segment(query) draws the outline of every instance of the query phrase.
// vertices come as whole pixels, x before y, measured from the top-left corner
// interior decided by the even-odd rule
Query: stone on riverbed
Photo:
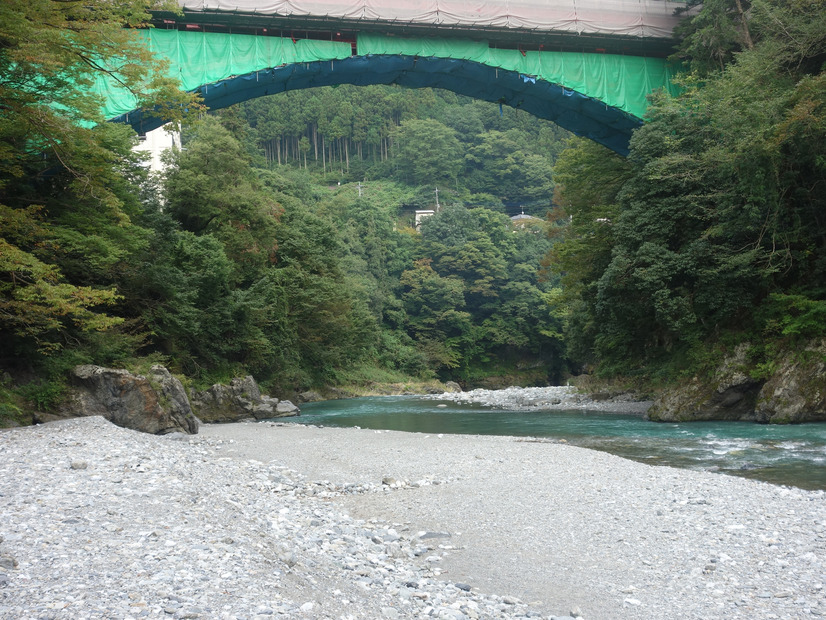
[[[167,369],[158,365],[152,367],[149,378],[134,374],[122,369],[114,369],[91,365],[81,365],[74,368],[70,376],[72,387],[67,398],[54,413],[35,413],[37,423],[75,417],[101,416],[119,426],[153,434],[163,434],[175,432],[198,433],[198,420],[194,417],[184,390],[179,380],[171,375]]]
[[[359,520],[343,512],[336,500],[351,493],[343,484],[311,481],[282,465],[231,457],[232,442],[201,435],[182,442],[127,431],[95,417],[0,434],[0,493],[14,518],[4,525],[0,543],[0,618],[223,618],[461,618],[516,620],[527,617],[527,604],[506,607],[498,596],[462,589],[436,578],[440,568],[416,553],[421,543],[405,528],[379,519]],[[71,459],[89,460],[89,470],[73,470],[66,466]],[[359,494],[385,494],[375,484]],[[267,423],[255,429],[262,436],[273,428]]]
[[[562,409],[584,409],[631,414],[643,414],[651,405],[650,401],[637,401],[627,394],[618,393],[605,400],[597,401],[579,393],[576,387],[568,386],[552,386],[523,388],[513,386],[499,390],[477,389],[466,392],[447,392],[434,396],[424,396],[424,398],[460,403],[478,403],[488,407],[513,411],[532,411]]]
[[[299,415],[300,411],[298,407],[288,400],[282,400],[277,403],[276,408],[276,413],[275,417],[282,417]]]
[[[289,401],[280,401],[276,398],[261,394],[259,387],[252,376],[232,379],[229,385],[215,384],[206,390],[199,392],[191,392],[190,399],[193,409],[203,422],[235,422],[247,419],[259,420],[277,417],[297,416],[300,412],[299,408]]]

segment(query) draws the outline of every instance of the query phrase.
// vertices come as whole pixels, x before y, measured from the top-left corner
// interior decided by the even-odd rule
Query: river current
[[[303,404],[301,415],[290,422],[323,426],[352,427],[425,433],[499,435],[567,441],[571,445],[600,450],[645,463],[719,472],[810,489],[826,489],[826,424],[771,425],[737,422],[652,423],[637,415],[627,415],[584,409],[562,409],[529,411],[492,408],[479,404],[412,396],[385,396],[328,401]]]

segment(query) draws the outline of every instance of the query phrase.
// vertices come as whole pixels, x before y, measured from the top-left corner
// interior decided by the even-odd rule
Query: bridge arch
[[[616,55],[490,48],[485,41],[446,39],[416,39],[361,33],[354,43],[253,35],[154,29],[140,32],[148,47],[160,57],[169,60],[169,73],[180,81],[184,90],[199,91],[209,109],[218,109],[253,98],[291,90],[338,84],[395,84],[413,88],[434,87],[525,110],[531,114],[552,121],[574,133],[593,140],[625,156],[632,131],[641,125],[649,94],[660,87],[673,91],[670,66],[663,59]],[[105,114],[111,120],[127,122],[143,133],[159,126],[163,121],[139,110],[133,94],[101,79],[96,88],[106,101]]]

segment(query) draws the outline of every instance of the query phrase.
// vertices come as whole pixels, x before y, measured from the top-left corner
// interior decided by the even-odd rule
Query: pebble
[[[495,390],[479,389],[463,392],[436,394],[420,396],[425,399],[463,403],[475,403],[494,408],[501,408],[513,411],[526,411],[564,409],[577,409],[600,410],[617,413],[644,414],[650,407],[653,401],[634,401],[627,397],[621,397],[602,401],[592,400],[572,386],[548,386],[531,388],[515,387]]]
[[[16,568],[18,564],[14,558],[6,557],[0,557],[0,568],[6,569],[8,570]]]
[[[270,429],[315,459],[342,456],[330,449],[332,437],[358,456],[359,466],[330,482],[327,464],[308,478],[282,464],[283,452],[271,462],[231,456],[228,432],[173,439],[140,434],[113,426],[97,417],[0,432],[0,557],[11,560],[0,566],[0,618],[145,618],[379,620],[393,609],[401,619],[458,618],[484,619],[563,618],[646,620],[653,618],[793,619],[826,615],[826,495],[709,473],[648,466],[590,450],[501,438],[392,436],[382,433],[373,453],[365,449],[364,431],[325,428],[318,431],[323,448],[307,450],[305,430]],[[358,506],[366,520],[348,515],[343,506]],[[372,512],[378,503],[396,507],[400,512]],[[422,456],[433,457],[427,468],[400,466],[422,462]],[[71,469],[73,461],[86,461],[88,470]],[[419,506],[426,518],[408,516]],[[442,451],[428,449],[436,441]]]
[[[83,418],[0,433],[0,490],[4,516],[0,532],[0,618],[114,618],[168,617],[177,620],[200,618],[389,618],[530,618],[528,606],[514,598],[476,592],[467,584],[456,584],[438,579],[439,543],[451,538],[448,532],[406,532],[380,520],[362,521],[343,513],[328,501],[336,496],[391,492],[449,482],[449,478],[428,477],[413,482],[387,477],[378,484],[335,484],[322,480],[309,480],[278,464],[222,457],[221,441],[197,436],[169,439],[119,428],[100,418]],[[93,457],[95,476],[76,474],[87,469]]]

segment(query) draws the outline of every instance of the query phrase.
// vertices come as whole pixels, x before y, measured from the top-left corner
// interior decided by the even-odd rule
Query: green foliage
[[[521,131],[511,130],[506,133],[495,131],[490,131],[483,134],[480,143],[469,148],[465,161],[468,175],[466,183],[475,190],[496,195],[506,202],[520,204],[540,203],[544,206],[549,206],[554,187],[550,160],[545,156],[524,151],[520,143],[522,138]]]
[[[415,264],[414,268],[403,273],[401,278],[402,296],[408,317],[409,330],[416,341],[426,342],[429,355],[432,359],[447,367],[455,367],[457,358],[456,348],[460,338],[468,331],[470,315],[462,310],[465,306],[463,281],[454,277],[442,277],[432,268],[428,259],[422,259]],[[440,352],[435,353],[437,346]]]
[[[55,408],[63,397],[66,389],[66,385],[60,378],[48,381],[42,381],[32,382],[19,389],[20,395],[33,405],[37,411],[49,411]]]
[[[141,0],[113,3],[93,1],[85,3],[11,0],[0,5],[0,231],[0,338],[4,343],[2,364],[13,361],[46,377],[42,386],[32,388],[35,401],[43,407],[54,403],[62,370],[50,362],[74,356],[103,360],[133,346],[136,338],[126,333],[127,321],[119,313],[124,297],[116,290],[123,268],[147,241],[143,231],[131,223],[139,208],[137,185],[145,176],[131,150],[135,133],[127,127],[101,123],[100,103],[90,87],[103,77],[112,77],[135,93],[143,105],[170,104],[170,116],[181,119],[179,104],[197,108],[192,95],[180,92],[161,70],[131,27],[148,20],[148,9],[157,5]]]
[[[454,183],[462,165],[462,156],[461,144],[455,136],[455,132],[438,121],[426,119],[415,119],[402,122],[395,136],[396,147],[395,159],[401,181],[414,185],[441,185]]]
[[[280,210],[275,200],[265,191],[252,169],[243,147],[226,128],[208,116],[194,128],[185,151],[175,154],[165,180],[167,204],[170,214],[179,221],[184,229],[199,235],[208,234],[221,241],[225,252],[239,270],[241,278],[249,279],[275,259],[275,226]]]
[[[735,53],[753,47],[748,18],[747,14],[752,7],[752,3],[747,0],[706,0],[702,2],[691,0],[688,4],[689,8],[702,7],[693,17],[683,21],[676,29],[676,34],[682,39],[676,57],[688,62],[692,69],[704,74],[714,71],[722,71],[726,65],[732,62]]]
[[[571,350],[584,362],[600,362],[602,369],[620,373],[635,369],[654,375],[660,369],[696,369],[705,365],[696,352],[731,334],[734,341],[751,338],[812,338],[822,336],[826,293],[826,237],[823,220],[826,173],[822,159],[826,138],[823,61],[826,50],[826,11],[821,3],[741,2],[704,3],[696,18],[686,22],[682,54],[704,81],[685,77],[686,90],[680,98],[654,97],[646,125],[635,133],[628,162],[611,170],[581,143],[561,155],[554,172],[558,199],[574,218],[559,227],[564,242],[555,246],[545,263],[560,273],[571,308],[568,331]],[[769,372],[772,354],[767,348],[760,369]]]
[[[549,299],[552,311],[566,320],[565,342],[569,356],[583,365],[596,363],[595,342],[601,324],[595,313],[598,296],[598,281],[611,262],[615,238],[616,223],[620,210],[617,197],[624,184],[631,176],[632,168],[629,162],[595,143],[574,137],[557,161],[554,170],[556,181],[555,202],[559,207],[549,215],[551,237],[560,240],[550,250],[542,262],[546,277],[553,275],[561,278],[562,290]]]
[[[339,260],[343,251],[336,229],[328,222],[311,213],[301,210],[293,212],[288,210],[285,215],[278,255],[278,267],[271,272],[271,277],[280,298],[284,299],[286,315],[280,328],[282,337],[290,339],[291,346],[281,354],[290,355],[291,371],[296,377],[305,376],[316,382],[334,382],[336,370],[356,361],[375,345],[375,320],[369,313],[363,300],[353,295],[353,289],[339,267]]]
[[[4,427],[15,426],[23,423],[28,422],[24,413],[20,407],[14,404],[0,400],[0,427]],[[0,399],[2,399],[4,395],[0,395]]]
[[[0,381],[0,428],[16,426],[31,423],[31,417],[26,410],[27,408],[26,403],[17,390],[14,390],[9,378],[6,374]]]
[[[492,361],[517,351],[536,356],[560,368],[564,365],[561,345],[547,334],[554,331],[543,292],[552,284],[539,281],[538,265],[551,244],[538,228],[514,228],[506,216],[483,208],[467,209],[460,205],[450,205],[421,224],[422,241],[416,268],[405,273],[402,277],[408,332],[419,343],[427,342],[426,354],[445,368],[456,368],[465,378],[471,375],[474,367],[489,365]]]
[[[560,328],[544,297],[554,282],[539,281],[537,266],[551,242],[541,234],[541,224],[515,228],[502,210],[522,207],[542,215],[549,205],[554,183],[550,168],[566,132],[521,112],[428,89],[413,91],[390,87],[320,89],[251,102],[184,125],[184,149],[169,153],[164,178],[150,177],[132,150],[136,137],[128,127],[102,123],[90,85],[101,76],[116,75],[150,107],[160,102],[200,111],[192,96],[177,92],[127,28],[145,21],[148,5],[141,0],[104,5],[15,0],[0,7],[0,325],[4,368],[21,361],[38,378],[19,389],[35,407],[46,410],[59,403],[69,369],[80,362],[140,368],[159,360],[200,386],[251,372],[266,387],[282,392],[373,377],[467,377],[517,362],[525,354],[538,364],[564,365],[556,334]],[[435,206],[437,186],[443,209],[418,232],[411,228],[413,209]]]
[[[780,335],[794,340],[820,338],[826,336],[826,300],[816,300],[800,294],[789,294],[773,293],[761,309],[761,317],[764,321],[764,333],[770,337]]]
[[[92,308],[114,303],[117,297],[113,290],[94,290],[88,287],[77,287],[61,281],[56,267],[45,264],[28,254],[0,239],[0,272],[4,276],[0,283],[0,312],[5,328],[11,330],[16,336],[33,340],[41,352],[53,351],[61,346],[54,335],[69,328],[68,322],[85,331],[107,329],[120,323],[122,319],[95,312]]]

